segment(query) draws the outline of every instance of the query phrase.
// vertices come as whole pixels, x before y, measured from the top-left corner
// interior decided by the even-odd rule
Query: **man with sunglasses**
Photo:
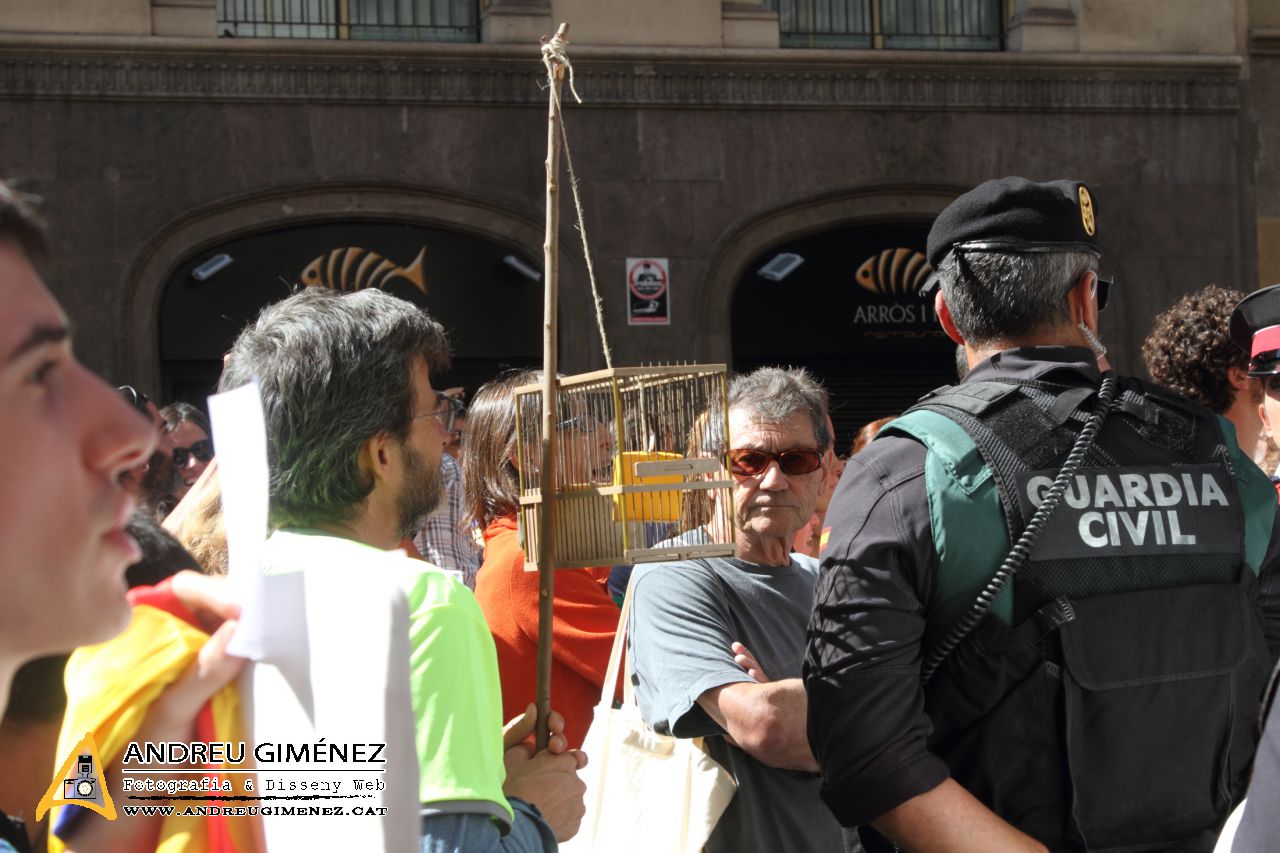
[[[646,722],[660,732],[680,737],[703,737],[710,755],[736,778],[737,791],[704,849],[710,853],[753,851],[836,851],[844,849],[840,827],[818,799],[819,777],[805,731],[805,695],[799,675],[816,574],[816,559],[791,552],[795,535],[812,517],[825,474],[824,455],[831,445],[826,394],[803,370],[763,369],[732,379],[728,396],[728,442],[717,432],[698,436],[703,452],[724,458],[733,480],[732,506],[716,506],[708,526],[718,542],[731,522],[738,551],[736,558],[713,557],[637,567],[631,579],[630,651],[634,665],[637,698]],[[709,540],[707,526],[686,532],[669,545],[693,549]],[[723,415],[708,418],[708,424],[723,423]]]
[[[1263,392],[1255,414],[1263,421],[1265,433],[1273,437],[1280,435],[1280,285],[1272,285],[1241,297],[1229,313],[1229,332],[1235,351],[1231,357],[1242,360],[1250,382],[1259,383]],[[1264,723],[1245,803],[1228,823],[1219,842],[1219,849],[1237,851],[1257,851],[1271,849],[1280,835],[1280,811],[1275,807],[1280,800],[1280,705],[1277,701],[1277,678],[1274,672],[1258,718]],[[1279,490],[1280,480],[1275,471],[1267,472]]]
[[[965,351],[971,369],[961,384],[926,397],[850,460],[828,515],[833,532],[823,556],[805,663],[810,735],[824,778],[822,797],[844,826],[861,826],[866,848],[948,850],[1211,849],[1217,828],[1242,790],[1257,736],[1252,718],[1280,639],[1275,493],[1212,412],[1167,390],[1107,372],[1096,328],[1107,287],[1099,281],[1098,209],[1092,190],[1078,180],[1041,183],[1010,177],[983,184],[954,201],[935,221],[928,240],[939,323]]]

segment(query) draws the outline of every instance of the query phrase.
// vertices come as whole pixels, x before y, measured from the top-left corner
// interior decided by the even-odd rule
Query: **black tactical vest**
[[[989,614],[949,655],[926,686],[926,708],[935,726],[928,745],[949,764],[953,777],[1000,816],[1055,850],[1211,850],[1219,827],[1244,791],[1257,738],[1256,713],[1271,664],[1256,598],[1256,567],[1247,566],[1244,515],[1236,477],[1216,416],[1166,391],[1124,377],[1100,433],[1013,583],[1013,624]],[[1011,542],[1021,534],[1093,407],[1094,389],[1035,382],[980,382],[942,390],[919,404],[962,425],[994,474]]]

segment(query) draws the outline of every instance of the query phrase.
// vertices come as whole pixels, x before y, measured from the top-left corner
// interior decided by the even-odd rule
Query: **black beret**
[[[1280,284],[1258,290],[1247,296],[1234,308],[1229,321],[1230,336],[1234,344],[1250,355],[1249,376],[1260,376],[1280,373]]]
[[[1050,250],[1101,252],[1097,242],[1097,201],[1084,183],[1072,179],[1038,183],[1019,177],[1008,177],[985,182],[956,199],[935,220],[927,240],[927,260],[936,271],[948,252],[957,247],[1014,253]]]

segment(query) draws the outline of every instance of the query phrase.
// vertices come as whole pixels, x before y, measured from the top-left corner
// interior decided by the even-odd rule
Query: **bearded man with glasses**
[[[345,294],[322,288],[308,288],[267,308],[237,337],[219,385],[224,392],[258,379],[263,405],[270,464],[270,535],[264,552],[264,569],[275,574],[318,572],[344,573],[357,585],[363,575],[389,574],[402,580],[409,612],[410,692],[415,720],[423,851],[550,851],[575,833],[583,813],[581,782],[576,775],[586,756],[565,749],[562,718],[551,714],[551,748],[536,752],[522,743],[533,730],[533,713],[504,731],[495,646],[472,593],[453,578],[392,551],[441,501],[440,458],[450,419],[431,384],[431,375],[448,369],[451,357],[443,327],[418,308],[376,288]]]
[[[733,479],[732,506],[715,507],[710,526],[732,522],[738,554],[734,559],[718,557],[636,567],[631,580],[633,598],[629,634],[638,700],[646,722],[657,731],[678,737],[703,737],[709,754],[736,778],[737,791],[707,843],[705,851],[831,851],[844,849],[840,827],[818,798],[820,779],[805,731],[806,699],[800,677],[806,627],[816,580],[817,562],[790,549],[796,534],[812,517],[825,474],[824,456],[831,444],[825,391],[802,369],[763,368],[732,379],[728,396],[728,443],[714,429],[724,416],[701,419],[700,450],[723,457]],[[706,528],[695,528],[677,538],[681,546],[707,542]]]

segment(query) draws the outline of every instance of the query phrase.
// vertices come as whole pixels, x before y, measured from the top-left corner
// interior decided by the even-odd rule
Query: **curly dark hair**
[[[1210,285],[1202,290],[1185,296],[1156,318],[1151,332],[1144,342],[1142,352],[1147,370],[1154,380],[1204,405],[1216,413],[1222,414],[1233,404],[1236,395],[1227,373],[1232,366],[1247,369],[1250,356],[1232,343],[1229,333],[1229,318],[1236,304],[1245,297],[1245,293]]]

